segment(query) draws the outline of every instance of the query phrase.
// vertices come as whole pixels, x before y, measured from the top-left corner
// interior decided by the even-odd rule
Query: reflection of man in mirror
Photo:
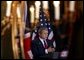
[[[67,30],[66,32],[67,28],[67,26],[62,20],[62,23],[59,23],[61,22],[57,20],[54,22],[54,26],[53,24],[52,27],[54,33],[54,37],[56,44],[56,51],[61,52],[63,50],[67,49],[67,34],[66,36]]]

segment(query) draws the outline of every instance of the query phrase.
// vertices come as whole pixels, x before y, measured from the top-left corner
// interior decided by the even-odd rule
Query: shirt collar
[[[44,45],[44,40],[43,39],[39,37],[39,38],[43,45]]]

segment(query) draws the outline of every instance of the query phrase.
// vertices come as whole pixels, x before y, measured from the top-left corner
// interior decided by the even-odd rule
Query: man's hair
[[[40,27],[38,31],[38,35],[40,33],[41,34],[43,30],[44,30],[48,31],[47,27]]]

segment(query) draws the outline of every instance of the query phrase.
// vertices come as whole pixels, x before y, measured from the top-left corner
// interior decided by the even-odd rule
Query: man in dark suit
[[[32,43],[32,52],[34,56],[34,58],[42,58],[46,57],[47,58],[49,53],[54,52],[54,47],[53,49],[51,41],[47,40],[48,34],[48,29],[44,27],[40,27],[42,28],[39,28],[38,33],[39,37],[33,40]]]

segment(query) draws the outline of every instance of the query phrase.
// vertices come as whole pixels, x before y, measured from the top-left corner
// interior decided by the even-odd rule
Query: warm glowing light
[[[43,9],[48,9],[48,1],[44,1],[42,2],[43,4]]]
[[[11,10],[11,5],[12,1],[6,1],[7,5],[6,14],[6,16],[8,16],[9,18]]]
[[[70,9],[69,7],[70,11],[74,12],[72,11],[76,10],[74,9],[75,5],[75,1],[70,1]]]
[[[18,7],[17,5],[17,17],[20,18],[21,18],[21,11],[19,10],[21,10],[19,5]]]
[[[30,9],[31,17],[30,15],[31,19],[31,23],[34,23],[34,7],[33,4],[30,8]]]
[[[61,1],[53,1],[54,6],[57,7],[59,6],[60,2]]]
[[[40,1],[36,1],[35,4],[36,7],[39,7],[41,5]]]
[[[53,1],[53,4],[55,8],[55,18],[56,20],[60,20],[60,4],[59,6],[60,2],[61,1]]]

